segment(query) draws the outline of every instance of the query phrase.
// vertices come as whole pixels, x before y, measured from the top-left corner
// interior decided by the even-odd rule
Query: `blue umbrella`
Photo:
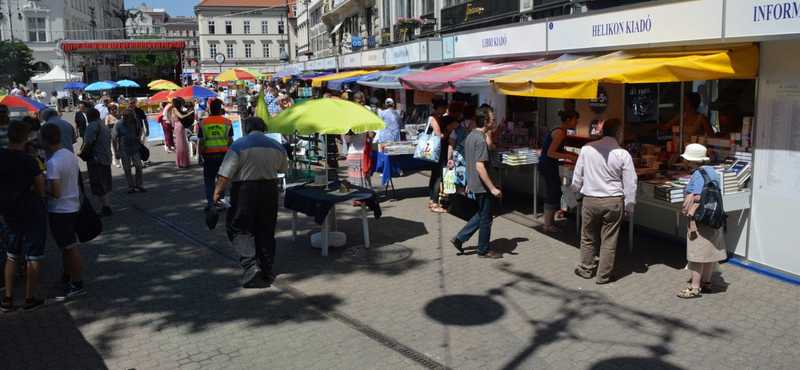
[[[127,87],[125,88],[131,87],[133,87],[137,88],[141,86],[140,85],[133,81],[125,79],[115,82],[121,87]]]
[[[87,85],[87,84],[80,82],[74,81],[76,82],[71,82],[64,86],[64,89],[68,90],[75,89],[82,89],[88,86]]]
[[[109,90],[120,86],[116,83],[112,81],[100,81],[91,84],[85,87],[84,90],[88,91],[92,91]]]

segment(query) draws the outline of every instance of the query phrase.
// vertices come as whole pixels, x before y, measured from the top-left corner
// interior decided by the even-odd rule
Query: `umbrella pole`
[[[323,149],[324,147],[323,153],[325,153],[324,160],[324,166],[325,186],[325,190],[329,190],[328,164],[327,157],[328,156],[327,149],[327,135],[323,135]]]

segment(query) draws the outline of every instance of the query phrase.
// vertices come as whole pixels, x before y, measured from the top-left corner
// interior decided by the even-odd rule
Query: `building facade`
[[[294,28],[290,23],[290,18],[294,18],[291,5],[285,0],[267,0],[259,1],[237,0],[204,0],[195,7],[199,29],[199,64],[202,72],[208,76],[239,66],[257,69],[281,65],[281,53],[285,52],[284,56],[287,63],[295,55],[294,46],[296,42]],[[224,62],[219,65],[214,58],[221,54]]]
[[[145,35],[165,37],[165,25],[170,19],[170,17],[163,8],[147,8],[146,3],[142,3],[140,7],[127,10],[127,18],[125,24],[127,38],[134,38]]]
[[[187,65],[192,66],[196,66],[199,62],[200,57],[199,40],[199,31],[197,18],[193,17],[171,17],[164,25],[164,37],[168,39],[178,39],[186,41],[185,58]]]
[[[62,40],[85,40],[118,38],[122,36],[121,21],[113,16],[124,9],[124,0],[35,0],[21,1],[5,0],[0,5],[0,40],[19,40],[25,43],[33,52],[35,72],[45,73],[57,65],[66,67],[65,55],[58,50],[58,42]]]

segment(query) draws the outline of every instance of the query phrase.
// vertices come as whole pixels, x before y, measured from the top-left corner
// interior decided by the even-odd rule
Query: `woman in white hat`
[[[711,277],[714,263],[726,259],[727,255],[721,228],[716,229],[701,223],[697,223],[692,217],[699,206],[702,190],[706,182],[699,168],[704,170],[710,181],[719,183],[718,175],[712,167],[706,165],[710,158],[706,156],[707,150],[702,144],[689,144],[682,155],[694,172],[686,187],[683,208],[683,212],[687,219],[687,252],[688,268],[691,272],[691,281],[688,287],[676,295],[681,298],[695,298],[712,291]]]

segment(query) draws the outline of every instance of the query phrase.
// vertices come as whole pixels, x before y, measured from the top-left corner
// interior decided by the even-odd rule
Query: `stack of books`
[[[729,171],[724,171],[722,179],[722,195],[728,195],[733,194],[741,192],[741,188],[736,177],[736,173]]]
[[[678,203],[683,202],[684,198],[685,186],[673,183],[668,184],[664,184],[660,185],[654,187],[653,192],[653,198],[657,200],[661,200],[666,201],[672,203]]]
[[[493,157],[494,161],[513,166],[532,164],[538,163],[539,152],[533,149],[525,148],[517,148],[515,149],[500,151],[495,151]]]
[[[728,171],[735,173],[736,175],[737,182],[740,188],[745,186],[746,182],[749,180],[751,173],[751,166],[750,161],[742,160],[741,159],[734,163]]]

